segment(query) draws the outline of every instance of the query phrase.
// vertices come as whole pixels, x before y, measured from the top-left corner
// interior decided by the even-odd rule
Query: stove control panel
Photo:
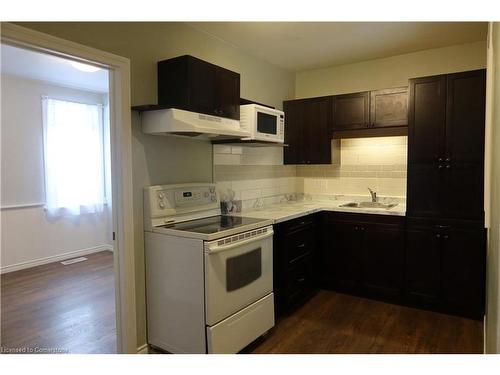
[[[144,188],[144,198],[145,220],[162,217],[180,215],[187,213],[199,212],[216,209],[220,209],[220,204],[215,185],[210,183],[195,183],[197,184],[157,185]]]

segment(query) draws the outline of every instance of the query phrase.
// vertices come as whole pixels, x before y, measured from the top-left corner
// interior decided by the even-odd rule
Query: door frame
[[[133,217],[132,170],[132,145],[130,101],[130,60],[126,58],[9,23],[1,22],[1,42],[12,45],[102,67],[109,70],[110,84],[109,90],[110,106],[110,133],[112,196],[112,203],[113,230],[116,234],[114,244],[115,299],[117,343],[117,353],[137,353],[136,309],[135,300],[134,236]]]

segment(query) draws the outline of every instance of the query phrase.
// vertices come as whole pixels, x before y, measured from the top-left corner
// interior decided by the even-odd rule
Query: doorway
[[[106,198],[112,196],[112,202],[105,202],[103,210],[109,212],[110,226],[106,231],[113,249],[112,255],[108,252],[108,265],[100,268],[104,273],[102,280],[111,279],[108,290],[114,290],[114,302],[112,297],[106,300],[115,306],[115,313],[110,315],[111,308],[101,306],[108,314],[108,327],[110,320],[115,322],[115,350],[104,350],[122,353],[136,353],[135,302],[133,251],[133,214],[131,194],[131,162],[130,147],[131,143],[130,124],[130,86],[129,77],[130,63],[128,59],[11,24],[2,22],[2,44],[69,60],[78,63],[107,71],[109,75],[108,85],[109,89],[108,111],[103,107],[103,116],[108,116],[109,128],[109,150],[105,150],[109,156],[109,182],[106,186]],[[23,229],[22,236],[31,237],[34,244],[35,237],[30,229],[34,229],[33,223],[26,220],[26,215],[21,215],[16,224]],[[82,255],[88,260],[73,263],[74,266],[85,266],[105,261],[101,259],[94,259],[100,255],[96,252]],[[84,336],[89,331],[75,324],[72,335],[80,338],[87,343],[92,342]],[[45,202],[27,202],[27,206],[33,203],[45,203],[42,212],[51,220],[58,221],[46,212],[54,213]],[[87,214],[98,206],[86,202],[81,209]],[[43,331],[38,324],[34,330],[29,330],[33,339]],[[53,352],[71,352],[59,343]],[[93,350],[81,347],[73,352],[90,352]],[[48,295],[48,291],[44,289],[43,293],[34,294],[41,298]],[[9,209],[2,194],[2,205]],[[88,315],[100,311],[88,309]],[[38,267],[51,267],[49,262]],[[77,102],[88,104],[85,100],[73,100]],[[52,262],[69,269],[68,265]],[[62,298],[65,293],[57,293],[58,298]],[[96,288],[104,294],[105,288]],[[2,304],[2,310],[10,308]],[[81,279],[75,284],[83,284]],[[98,327],[96,331],[105,332]],[[26,192],[20,192],[18,198]],[[0,265],[4,266],[2,257]],[[50,105],[55,103],[47,103],[46,108]],[[71,264],[74,258],[69,258]],[[18,188],[25,189],[26,185]],[[100,341],[104,341],[101,334]],[[4,337],[1,341],[3,347]]]
[[[110,162],[109,81],[107,69],[7,44],[1,44],[2,148],[1,189],[2,251],[1,279],[2,295],[2,352],[116,353],[116,332],[114,292],[112,198]]]

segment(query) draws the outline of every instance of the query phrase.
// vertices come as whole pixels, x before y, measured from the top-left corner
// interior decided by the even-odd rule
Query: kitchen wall
[[[478,42],[427,50],[380,59],[376,59],[357,63],[319,69],[304,71],[296,73],[295,94],[296,98],[302,98],[363,91],[407,85],[410,78],[477,69],[486,68],[486,42]]]
[[[107,211],[100,214],[87,214],[72,218],[64,217],[56,219],[48,219],[43,208],[44,194],[43,147],[42,129],[41,96],[46,95],[63,99],[104,103],[107,95],[57,86],[43,82],[2,74],[1,79],[1,116],[2,128],[1,161],[2,207],[15,206],[1,211],[1,272],[11,271],[57,260],[63,257],[71,257],[90,252],[111,249],[110,240],[110,217]],[[21,208],[17,205],[34,204],[33,206]]]
[[[295,75],[249,55],[231,45],[203,32],[197,30],[184,23],[124,22],[89,23],[81,22],[61,23],[54,22],[20,23],[20,25],[129,58],[131,62],[131,97],[133,105],[157,103],[156,62],[186,53],[241,73],[241,96],[245,98],[280,108],[284,99],[294,98]],[[142,190],[144,186],[161,183],[173,183],[212,180],[212,148],[208,143],[169,137],[148,136],[140,132],[138,113],[132,113],[133,141],[132,150],[133,164],[135,243],[137,331],[138,347],[146,343],[143,220]]]
[[[230,190],[234,191],[234,200],[242,200],[242,209],[250,209],[260,202],[264,205],[278,203],[284,198],[285,194],[290,194],[302,190],[296,175],[296,165],[283,165],[283,147],[235,147],[220,145],[214,145],[214,180],[217,184],[217,188],[222,199],[231,198],[228,193]]]
[[[489,217],[487,263],[487,288],[486,331],[486,353],[500,353],[500,278],[499,274],[500,268],[500,108],[499,104],[500,98],[500,24],[496,22],[489,25],[488,76],[486,148],[486,168],[487,182],[489,186],[488,193],[485,200],[488,205]]]
[[[333,157],[333,165],[309,165],[297,166],[297,176],[302,179],[302,191],[307,194],[320,195],[328,194],[369,196],[368,187],[377,191],[378,195],[404,198],[406,194],[407,142],[407,136],[387,137],[365,138],[342,139],[340,143],[340,154],[332,151],[332,155],[340,155]],[[332,147],[339,147],[332,142]]]

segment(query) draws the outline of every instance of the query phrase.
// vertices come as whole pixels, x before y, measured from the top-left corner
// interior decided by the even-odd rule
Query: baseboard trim
[[[55,262],[62,261],[76,257],[90,254],[102,251],[113,251],[113,247],[110,245],[101,245],[92,247],[69,252],[61,254],[24,262],[6,266],[0,267],[0,274],[12,272],[24,269],[35,267],[41,265]]]
[[[143,345],[137,348],[137,354],[149,354],[149,349],[148,344],[143,344]]]

